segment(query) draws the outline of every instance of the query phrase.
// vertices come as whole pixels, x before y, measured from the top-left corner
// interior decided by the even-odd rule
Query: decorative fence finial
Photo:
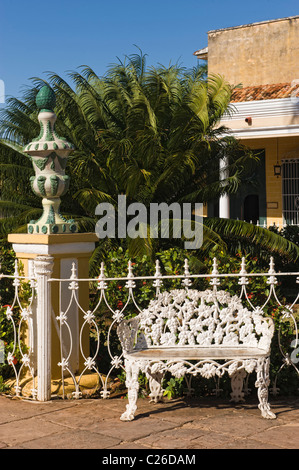
[[[98,278],[98,289],[107,289],[107,283],[104,281],[106,276],[105,275],[105,267],[104,262],[101,262],[100,274]]]
[[[184,262],[184,275],[186,276],[182,281],[182,285],[187,288],[191,286],[192,285],[192,281],[189,279],[187,278],[190,276],[188,260],[187,257]]]
[[[132,280],[134,277],[132,265],[132,263],[130,259],[128,262],[128,280],[125,285],[126,288],[135,288],[136,286],[135,282]]]
[[[30,179],[32,189],[35,194],[42,197],[43,213],[38,221],[33,220],[27,225],[28,233],[40,233],[44,234],[61,233],[71,233],[77,231],[77,226],[73,220],[67,220],[61,216],[59,210],[61,201],[60,196],[64,195],[68,190],[70,178],[65,173],[67,159],[74,146],[64,138],[58,136],[55,130],[56,115],[53,110],[56,102],[56,98],[52,89],[48,86],[43,86],[36,95],[36,105],[40,111],[38,117],[40,124],[40,135],[24,147],[24,152],[30,156],[35,173]]]
[[[156,260],[155,267],[155,279],[153,283],[153,286],[156,287],[156,294],[158,295],[160,288],[163,284],[163,283],[162,279],[160,279],[162,276],[160,267],[160,263],[159,260]]]
[[[220,285],[220,281],[218,277],[217,276],[219,273],[218,269],[218,265],[216,257],[214,257],[213,260],[213,267],[211,276],[210,285],[212,285],[215,290],[217,286]]]
[[[242,257],[240,273],[240,278],[238,282],[239,285],[244,286],[248,284],[249,283],[248,278],[243,275],[245,275],[247,274],[246,267],[245,257]]]
[[[277,279],[275,275],[276,274],[275,270],[275,266],[273,257],[270,258],[269,269],[268,274],[270,275],[267,281],[267,283],[274,286],[276,283],[277,285]]]

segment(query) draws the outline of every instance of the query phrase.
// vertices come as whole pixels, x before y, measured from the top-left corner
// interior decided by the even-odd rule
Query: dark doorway
[[[244,200],[244,220],[247,222],[251,222],[255,224],[259,221],[259,196],[256,194],[250,194],[252,195],[247,195]]]
[[[258,222],[261,227],[266,220],[266,189],[265,166],[265,151],[261,149],[255,151],[259,157],[259,163],[249,175],[244,180],[240,186],[236,194],[230,196],[230,210],[231,218],[234,219],[245,220],[256,224]]]

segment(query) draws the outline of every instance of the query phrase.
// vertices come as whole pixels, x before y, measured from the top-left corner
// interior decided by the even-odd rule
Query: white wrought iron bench
[[[268,399],[270,348],[274,330],[274,324],[271,318],[265,316],[260,308],[250,311],[243,306],[239,297],[231,295],[225,291],[216,289],[201,291],[190,289],[178,289],[161,293],[136,317],[122,320],[118,326],[118,334],[123,350],[126,375],[126,386],[128,390],[128,404],[120,419],[124,421],[133,421],[136,412],[139,386],[138,377],[140,372],[144,372],[149,380],[150,394],[152,401],[161,401],[163,396],[162,381],[165,373],[169,372],[176,377],[181,377],[187,374],[200,375],[205,378],[216,376],[220,377],[227,371],[231,379],[231,399],[236,402],[244,401],[243,382],[246,373],[256,372],[257,376],[255,384],[258,392],[259,406],[262,417],[269,419],[277,418],[270,408]]]

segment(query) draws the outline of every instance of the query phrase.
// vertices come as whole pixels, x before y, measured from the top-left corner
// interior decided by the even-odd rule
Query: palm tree
[[[246,174],[258,158],[228,134],[226,129],[218,124],[224,112],[230,112],[231,86],[220,76],[212,75],[207,77],[200,67],[188,71],[176,65],[146,68],[146,56],[139,52],[110,67],[104,77],[100,77],[89,67],[85,66],[78,72],[68,73],[73,86],[55,73],[48,73],[48,81],[37,78],[32,79],[33,85],[25,91],[22,100],[11,98],[0,119],[0,179],[2,187],[0,206],[5,217],[0,222],[0,230],[3,235],[9,230],[23,230],[31,218],[37,218],[41,203],[33,194],[28,195],[27,181],[31,171],[31,165],[21,148],[39,134],[35,97],[41,86],[47,83],[56,93],[57,131],[75,145],[76,149],[69,161],[67,172],[71,177],[71,186],[62,203],[62,209],[67,217],[76,218],[82,231],[93,230],[96,222],[95,209],[100,202],[110,202],[116,206],[118,194],[126,194],[128,204],[137,201],[149,206],[151,202],[205,202],[219,197],[223,192],[230,193],[236,192]],[[248,244],[248,234],[252,242],[271,250],[293,257],[299,257],[299,248],[279,236],[261,228],[237,221],[207,220],[205,222],[205,248],[210,246],[209,241],[223,245],[222,234],[228,239],[236,234]],[[151,252],[157,249],[149,238],[128,244],[134,255],[145,249]],[[224,151],[229,158],[229,178],[219,183],[219,163]],[[108,244],[118,243],[118,240],[105,240],[100,243],[93,260],[102,255]]]

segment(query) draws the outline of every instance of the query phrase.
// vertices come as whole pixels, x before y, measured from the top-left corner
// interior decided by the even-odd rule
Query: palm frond
[[[279,254],[291,261],[296,261],[299,257],[299,246],[278,234],[274,233],[274,232],[247,222],[237,220],[214,218],[210,219],[206,217],[204,222],[207,227],[217,233],[220,237],[224,237],[227,241],[232,242],[234,241],[240,245],[245,242],[246,246],[251,244],[259,247],[271,253]]]

